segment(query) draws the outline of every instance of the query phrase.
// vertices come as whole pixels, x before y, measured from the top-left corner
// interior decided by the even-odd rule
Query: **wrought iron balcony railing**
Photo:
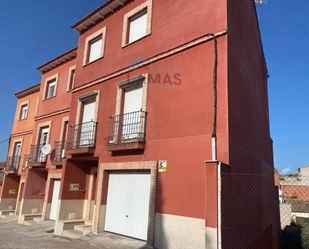
[[[87,147],[95,147],[96,145],[97,126],[97,122],[90,121],[90,122],[83,123],[75,125],[70,125],[69,129],[69,133],[67,145],[67,149],[71,149]]]
[[[109,117],[107,140],[107,144],[114,143],[138,142],[144,142],[146,137],[146,132],[147,112],[141,111],[132,112],[120,115],[112,116]]]
[[[65,158],[65,141],[55,141],[54,149],[52,155],[51,160],[54,161],[62,161],[63,158]]]
[[[7,159],[6,166],[6,170],[18,170],[20,160],[20,156],[17,156],[13,157],[8,157]]]
[[[23,165],[22,170],[24,171],[28,168],[29,156],[30,155],[24,155]]]
[[[42,150],[45,145],[46,144],[39,144],[35,145],[31,145],[30,148],[30,153],[28,159],[28,163],[45,162],[47,157],[42,152]]]

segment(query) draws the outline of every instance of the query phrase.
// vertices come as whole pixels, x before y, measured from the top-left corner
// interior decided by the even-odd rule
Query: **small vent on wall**
[[[68,220],[75,220],[77,217],[77,213],[69,213],[68,218]]]

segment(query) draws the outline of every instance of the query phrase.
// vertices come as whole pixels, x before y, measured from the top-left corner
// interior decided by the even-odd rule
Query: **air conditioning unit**
[[[66,156],[66,150],[64,149],[62,149],[61,158],[65,158]]]

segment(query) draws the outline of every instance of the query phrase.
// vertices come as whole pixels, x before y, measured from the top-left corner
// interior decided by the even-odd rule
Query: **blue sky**
[[[291,172],[297,172],[297,168],[309,165],[309,76],[309,24],[308,20],[309,10],[309,2],[304,0],[292,1],[277,1],[269,0],[267,5],[258,5],[257,9],[259,18],[260,27],[266,60],[270,76],[269,81],[269,95],[271,136],[274,142],[274,149],[275,167],[279,169],[279,172],[288,172],[289,167]]]
[[[309,24],[308,20],[309,8],[309,2],[305,0],[291,1],[279,1],[268,0],[267,5],[258,5],[257,7],[264,50],[270,76],[269,81],[269,93],[271,136],[274,141],[274,150],[275,166],[282,172],[296,172],[299,167],[309,165],[309,134],[308,130],[309,124],[309,65],[308,61],[309,55]],[[10,137],[16,106],[16,99],[12,94],[40,82],[41,75],[35,68],[75,46],[78,46],[78,35],[70,26],[102,4],[103,0],[84,1],[80,0],[56,0],[52,1],[32,0],[26,1],[18,0],[12,1],[0,0],[0,21],[1,25],[0,44],[0,97],[3,108],[1,108],[0,143]],[[0,144],[0,161],[6,160],[8,142]]]

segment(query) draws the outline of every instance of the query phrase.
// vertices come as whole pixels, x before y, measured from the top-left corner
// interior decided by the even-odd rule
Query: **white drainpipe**
[[[212,137],[212,161],[216,161],[217,160],[216,155],[216,137]]]
[[[218,183],[217,190],[217,204],[218,220],[217,218],[218,226],[218,243],[217,248],[220,249],[222,248],[221,233],[221,162],[218,162],[217,175],[218,180],[217,183]]]

